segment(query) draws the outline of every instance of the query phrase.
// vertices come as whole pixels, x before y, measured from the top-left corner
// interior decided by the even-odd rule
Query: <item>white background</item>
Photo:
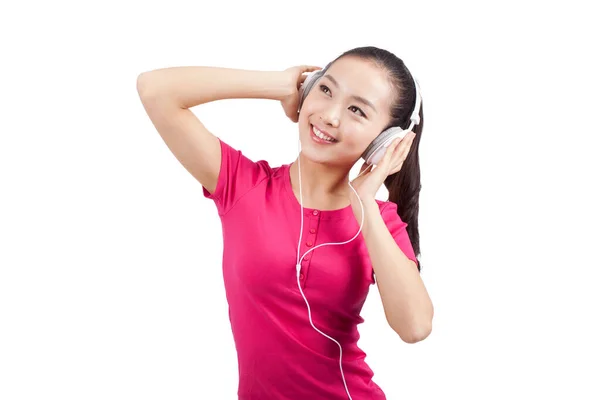
[[[0,399],[236,399],[237,367],[221,273],[221,228],[214,204],[202,196],[201,187],[173,157],[147,117],[135,89],[139,73],[169,66],[205,65],[278,71],[299,64],[324,65],[347,49],[370,44],[387,49],[401,57],[420,82],[424,104],[424,130],[420,148],[422,183],[420,214],[423,278],[435,305],[433,333],[424,341],[412,345],[402,342],[386,323],[377,287],[373,286],[364,309],[360,343],[388,399],[600,399],[598,327],[599,207],[598,115],[600,90],[597,16],[586,2],[503,1],[494,6],[487,2],[257,2],[45,2],[2,5],[0,21],[3,60],[0,66]],[[278,102],[270,100],[225,100],[192,109],[213,132],[255,160],[266,159],[274,166],[293,161],[297,153],[297,126],[286,118]]]

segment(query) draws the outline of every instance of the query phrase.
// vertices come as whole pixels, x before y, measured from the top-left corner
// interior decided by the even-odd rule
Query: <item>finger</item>
[[[412,146],[412,144],[414,140],[414,135],[412,132],[408,135],[410,135],[410,137],[408,141],[404,141],[403,139],[403,144],[401,154],[404,160],[408,155],[408,153],[409,153]]]
[[[306,80],[309,75],[308,74],[304,74],[304,73],[300,75],[300,80],[302,83]]]
[[[319,66],[309,65],[302,65],[301,67],[303,72],[311,72],[316,71],[321,69],[323,68]]]
[[[402,139],[402,143],[395,148],[394,154],[392,163],[394,166],[391,173],[395,173],[399,171],[407,157],[411,147],[414,137],[412,132],[408,134],[412,136],[407,142],[406,137]]]
[[[382,169],[387,169],[392,159],[392,156],[397,147],[400,140],[398,138],[393,140],[391,144],[387,147],[386,151],[379,164],[378,167],[382,167]]]
[[[402,140],[400,138],[396,138],[388,147],[387,151],[385,152],[390,154],[390,157],[392,157],[394,153],[398,150],[399,146],[400,145]]]
[[[394,156],[401,156],[407,146],[407,141],[406,143],[405,139],[404,137],[396,147],[394,152]]]
[[[389,165],[391,170],[390,174],[397,170],[399,170],[399,166],[402,162],[404,158],[403,157],[403,139],[396,139],[394,143],[389,147],[394,147],[391,156],[390,154]]]
[[[315,66],[304,65],[300,67],[301,71],[299,79],[299,85],[303,85],[308,76],[307,72],[313,72],[322,69],[321,67]]]
[[[404,136],[396,146],[394,152],[394,157],[398,154],[407,153],[410,148],[411,144],[412,144],[413,136],[412,132],[409,132],[408,134]]]
[[[401,138],[396,138],[389,147],[392,149],[388,149],[391,153],[391,158],[395,158],[394,157],[402,147],[403,142],[402,144],[403,139]]]
[[[300,75],[304,77],[308,76],[308,73],[311,73],[315,71],[321,70],[322,68],[318,66],[304,65],[303,65],[299,67],[301,72],[300,71]]]

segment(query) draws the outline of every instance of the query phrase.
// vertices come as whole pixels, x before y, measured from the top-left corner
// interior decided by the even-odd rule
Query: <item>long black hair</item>
[[[419,203],[419,196],[421,188],[421,180],[418,150],[424,123],[423,112],[423,103],[421,98],[421,106],[419,111],[420,123],[411,130],[416,134],[406,159],[398,172],[390,175],[385,179],[384,184],[388,191],[389,195],[388,201],[397,204],[397,211],[402,221],[407,222],[407,232],[416,256],[421,256],[418,225]],[[406,130],[410,125],[410,118],[416,103],[416,89],[412,75],[402,60],[392,53],[386,50],[371,46],[351,49],[338,56],[332,63],[341,58],[352,56],[373,62],[387,72],[391,84],[394,89],[395,95],[390,111],[391,119],[390,123],[385,129],[394,126],[399,126]],[[421,269],[420,260],[416,259],[419,273]]]

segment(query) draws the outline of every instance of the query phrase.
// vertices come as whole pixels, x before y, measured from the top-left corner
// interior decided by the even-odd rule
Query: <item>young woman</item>
[[[173,154],[202,185],[204,195],[214,201],[222,223],[224,244],[223,273],[232,331],[238,355],[239,375],[238,397],[247,400],[284,399],[385,399],[384,393],[372,379],[373,373],[364,360],[366,355],[357,345],[360,314],[371,284],[377,284],[389,326],[408,344],[423,340],[432,330],[433,306],[420,276],[418,220],[420,181],[418,146],[423,126],[423,113],[415,81],[401,59],[387,51],[373,47],[355,48],[339,56],[323,70],[312,66],[300,66],[274,72],[205,67],[175,67],[146,72],[138,76],[138,91],[148,116]],[[294,162],[272,168],[267,161],[253,161],[208,131],[189,108],[208,102],[227,98],[262,98],[280,101],[287,116],[298,124],[301,152]],[[363,163],[360,176],[349,183],[349,171],[385,129],[398,126],[411,132],[393,141],[375,167]],[[389,201],[377,201],[374,196],[383,183],[389,191]],[[305,89],[306,72],[318,74]]]

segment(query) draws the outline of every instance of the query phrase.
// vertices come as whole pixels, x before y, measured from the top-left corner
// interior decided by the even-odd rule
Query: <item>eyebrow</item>
[[[376,112],[378,111],[377,110],[373,104],[369,101],[363,97],[355,95],[353,95],[350,97],[368,106],[374,110]],[[338,83],[331,75],[327,74],[323,76],[325,77],[323,78],[327,78],[338,88],[339,88],[339,84]]]

